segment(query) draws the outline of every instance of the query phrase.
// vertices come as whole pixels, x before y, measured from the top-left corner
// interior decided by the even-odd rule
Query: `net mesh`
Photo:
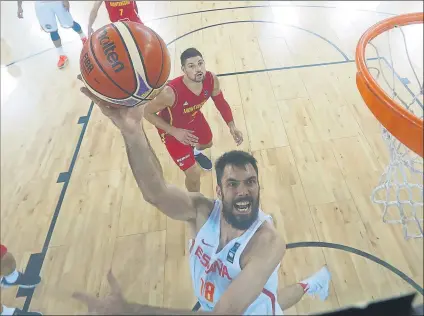
[[[366,63],[368,69],[383,90],[396,102],[418,117],[423,119],[423,68],[422,63],[423,57],[422,48],[423,43],[422,24],[416,25],[398,26],[378,36],[368,43],[366,54],[370,57],[378,57],[372,60],[368,59]],[[373,202],[382,205],[383,214],[382,218],[385,223],[402,225],[405,238],[423,238],[423,159],[400,142],[386,128],[382,127],[382,136],[389,150],[388,162],[378,184],[370,195]]]

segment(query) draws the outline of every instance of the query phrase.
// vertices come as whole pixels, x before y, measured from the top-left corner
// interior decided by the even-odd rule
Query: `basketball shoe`
[[[39,276],[35,276],[26,274],[24,274],[21,272],[17,271],[18,275],[17,279],[13,282],[7,282],[6,277],[2,277],[0,281],[0,287],[4,288],[8,288],[14,286],[18,286],[22,288],[33,288],[37,286],[40,283],[41,279]]]
[[[59,60],[57,64],[57,67],[60,69],[64,68],[68,63],[68,59],[67,56],[63,55],[60,55]]]
[[[329,286],[331,278],[331,275],[326,265],[314,274],[305,280],[299,283],[306,285],[304,288],[305,293],[314,297],[317,296],[322,300],[324,300],[328,297],[329,293]]]
[[[212,163],[210,159],[202,153],[200,152],[196,153],[196,151],[194,155],[195,159],[201,168],[208,171],[212,170]]]

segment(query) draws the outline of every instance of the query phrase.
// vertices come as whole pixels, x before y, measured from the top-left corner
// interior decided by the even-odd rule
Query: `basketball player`
[[[35,3],[36,14],[39,22],[42,28],[45,32],[50,33],[50,36],[56,48],[59,58],[57,65],[60,70],[68,64],[68,59],[64,52],[61,41],[56,20],[56,16],[63,28],[71,28],[78,33],[83,44],[88,40],[85,34],[82,30],[80,24],[73,20],[73,18],[69,10],[70,6],[69,1],[43,1],[37,0]],[[18,18],[23,18],[22,1],[18,1]]]
[[[205,63],[200,52],[194,48],[189,48],[182,53],[180,58],[184,75],[171,80],[167,84],[155,99],[147,104],[145,110],[145,118],[157,127],[160,136],[173,160],[186,175],[185,184],[189,192],[200,192],[200,170],[195,161],[205,170],[212,170],[212,162],[201,151],[212,146],[212,132],[201,110],[205,102],[211,97],[215,105],[220,112],[222,117],[227,124],[230,132],[238,146],[243,142],[243,135],[236,127],[231,110],[221,91],[218,77],[205,69]]]
[[[259,209],[260,197],[260,189],[257,164],[255,158],[246,152],[236,151],[227,152],[218,159],[215,166],[217,182],[216,192],[219,200],[208,199],[200,193],[189,193],[165,182],[161,166],[147,138],[142,125],[144,106],[114,109],[108,103],[98,99],[84,86],[81,91],[94,101],[105,115],[109,117],[122,134],[126,147],[129,163],[136,181],[145,200],[156,207],[163,213],[173,219],[187,222],[195,236],[190,245],[190,267],[194,290],[203,311],[219,314],[282,314],[282,309],[288,308],[299,301],[304,294],[317,295],[324,300],[328,295],[330,276],[326,266],[307,279],[280,291],[280,297],[277,301],[278,279],[278,269],[286,249],[286,245],[273,226],[271,218]],[[111,296],[105,299],[99,299],[79,293],[74,294],[74,298],[79,299],[87,304],[90,312],[113,314],[188,314],[192,312],[134,304],[125,301],[114,277],[110,273],[108,278],[112,288]]]
[[[111,22],[117,22],[123,20],[127,20],[143,24],[140,19],[138,15],[138,10],[137,6],[136,1],[96,1],[95,2],[92,9],[90,14],[88,26],[88,33],[89,37],[93,32],[93,28],[92,27],[97,17],[98,11],[103,2],[104,2]]]
[[[40,283],[40,276],[33,277],[22,273],[16,270],[16,261],[14,257],[7,249],[4,245],[0,244],[0,285],[2,288],[6,288],[14,286],[18,286],[24,288],[33,288]],[[0,305],[0,309],[1,315],[41,315],[41,313],[35,312],[26,312],[21,310],[17,308],[11,308],[4,305]]]

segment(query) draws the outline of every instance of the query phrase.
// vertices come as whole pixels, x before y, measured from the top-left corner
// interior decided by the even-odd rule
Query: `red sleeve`
[[[216,107],[219,111],[224,120],[227,124],[232,121],[233,121],[233,117],[231,109],[227,101],[224,99],[222,91],[216,96],[212,96],[212,100],[214,101]]]
[[[1,244],[0,245],[0,258],[1,258],[7,253],[7,249],[6,246],[5,246]]]

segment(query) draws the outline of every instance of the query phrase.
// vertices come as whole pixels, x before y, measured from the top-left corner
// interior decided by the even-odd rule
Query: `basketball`
[[[101,99],[119,106],[132,107],[143,101],[148,100],[155,90],[159,89],[166,83],[169,76],[171,63],[169,52],[162,38],[150,28],[139,23],[127,21],[121,21],[106,25],[93,33],[83,47],[80,57],[80,66],[81,76],[87,88],[95,95]]]

